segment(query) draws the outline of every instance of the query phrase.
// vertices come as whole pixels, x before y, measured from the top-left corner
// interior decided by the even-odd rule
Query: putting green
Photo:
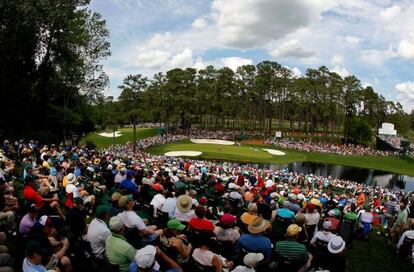
[[[274,156],[258,147],[254,147],[243,145],[239,146],[234,144],[230,146],[213,144],[200,144],[192,143],[188,140],[183,140],[183,141],[156,146],[149,149],[148,150],[151,154],[162,155],[167,152],[173,151],[192,150],[196,150],[204,153],[196,158],[205,159],[216,159],[240,162],[270,163],[280,164],[293,162],[296,161],[302,161],[306,159],[306,156],[292,152],[286,152],[286,156]]]

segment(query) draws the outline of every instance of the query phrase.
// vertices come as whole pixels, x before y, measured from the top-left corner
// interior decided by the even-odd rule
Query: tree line
[[[362,87],[360,80],[354,76],[341,77],[324,66],[314,69],[308,69],[303,77],[294,77],[291,70],[274,61],[264,61],[254,65],[244,65],[234,71],[227,67],[217,68],[210,66],[200,70],[191,68],[170,70],[165,73],[157,73],[150,79],[140,74],[127,76],[120,87],[121,93],[116,101],[111,97],[107,97],[98,105],[97,118],[102,128],[116,124],[135,124],[141,122],[159,122],[184,129],[192,128],[209,129],[236,129],[253,133],[258,133],[263,137],[270,137],[276,131],[281,131],[288,135],[319,135],[325,137],[329,136],[340,138],[346,142],[354,142],[369,143],[376,132],[383,122],[393,122],[400,133],[407,134],[414,126],[414,113],[410,114],[405,113],[400,103],[387,100],[370,86]]]
[[[93,12],[88,9],[89,0],[2,0],[0,4],[0,93],[2,104],[0,111],[0,139],[8,138],[13,141],[21,138],[42,140],[46,142],[57,142],[74,133],[80,133],[94,130],[96,120],[91,113],[95,111],[94,107],[103,97],[103,89],[108,82],[108,78],[103,71],[100,61],[110,55],[108,38],[109,33],[100,14]]]

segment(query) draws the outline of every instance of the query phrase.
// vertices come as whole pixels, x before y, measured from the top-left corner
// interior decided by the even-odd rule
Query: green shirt
[[[396,224],[399,225],[404,225],[406,223],[408,215],[408,213],[406,209],[405,209],[399,213],[397,217]]]
[[[110,263],[115,265],[119,265],[120,271],[128,271],[130,263],[135,259],[136,249],[127,242],[123,236],[113,233],[109,236],[108,236],[106,240],[106,255]]]
[[[308,260],[309,259],[309,255],[304,245],[292,240],[286,240],[284,241],[280,241],[276,243],[275,250],[277,254],[291,261],[293,261],[297,262],[301,265],[305,264]]]

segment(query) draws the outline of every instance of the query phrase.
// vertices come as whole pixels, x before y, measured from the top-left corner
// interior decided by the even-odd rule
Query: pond
[[[247,164],[250,166],[265,169],[283,169],[287,168],[291,171],[299,173],[314,174],[320,176],[330,176],[334,178],[349,180],[376,186],[376,185],[389,188],[406,191],[406,192],[414,190],[414,177],[371,169],[367,169],[337,165],[308,162],[296,162],[288,164]]]

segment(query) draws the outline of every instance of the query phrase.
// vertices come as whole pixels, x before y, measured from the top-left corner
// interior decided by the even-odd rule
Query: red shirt
[[[30,186],[25,186],[24,190],[23,191],[24,198],[28,201],[34,203],[37,208],[42,208],[43,206],[44,205],[42,196]]]
[[[215,228],[213,223],[209,220],[202,218],[204,219],[194,218],[193,218],[189,221],[188,226],[192,229],[193,229],[201,231],[208,231],[213,232]]]

